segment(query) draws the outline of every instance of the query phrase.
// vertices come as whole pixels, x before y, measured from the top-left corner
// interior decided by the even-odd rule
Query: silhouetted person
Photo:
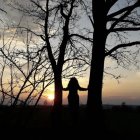
[[[74,120],[77,121],[78,117],[77,119],[78,116],[79,104],[79,99],[78,90],[85,91],[88,89],[86,88],[84,88],[80,87],[80,86],[77,79],[74,77],[72,78],[71,78],[69,82],[67,87],[62,89],[65,91],[69,91],[68,98],[68,105],[71,112]]]

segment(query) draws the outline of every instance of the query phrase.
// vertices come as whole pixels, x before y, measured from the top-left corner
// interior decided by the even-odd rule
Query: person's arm
[[[77,88],[81,91],[85,91],[89,89],[88,88],[84,88],[79,86],[79,88]]]
[[[62,88],[63,91],[68,91],[69,90],[67,86],[66,88]]]

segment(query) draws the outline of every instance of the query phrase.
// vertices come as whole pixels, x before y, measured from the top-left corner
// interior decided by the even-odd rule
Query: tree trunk
[[[61,123],[61,119],[62,105],[62,85],[61,72],[57,71],[54,73],[54,79],[55,93],[54,93],[55,95],[53,108],[52,113],[52,123],[53,127],[58,128],[60,129],[62,124]]]
[[[54,78],[55,94],[54,105],[54,106],[58,106],[61,107],[62,105],[62,85],[61,72],[56,72]]]
[[[93,41],[92,57],[90,73],[89,85],[88,92],[87,107],[89,124],[93,126],[98,130],[98,128],[100,129],[102,121],[102,89],[103,79],[104,65],[105,53],[105,49],[106,35],[107,37],[106,30],[106,24],[105,5],[105,1],[103,0],[93,0],[93,10],[94,28],[94,32],[93,37],[94,43]]]

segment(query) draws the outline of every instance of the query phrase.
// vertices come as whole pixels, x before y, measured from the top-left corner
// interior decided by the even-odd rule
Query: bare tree
[[[89,86],[88,93],[87,108],[90,113],[91,119],[92,121],[92,117],[96,114],[97,114],[99,118],[98,119],[100,118],[98,113],[101,113],[102,107],[102,96],[103,78],[105,59],[105,58],[109,57],[116,61],[118,65],[123,67],[127,69],[130,64],[136,64],[136,58],[139,52],[139,50],[138,46],[140,45],[140,41],[139,40],[135,40],[131,38],[127,39],[129,35],[137,34],[138,31],[140,31],[140,17],[139,13],[140,7],[140,1],[138,0],[133,1],[131,0],[126,1],[112,0],[93,0],[92,3],[92,17],[94,18],[90,18],[92,22],[91,22],[93,26],[93,40],[92,56],[90,72]],[[97,124],[100,128],[99,121],[95,120],[98,124]],[[108,39],[112,38],[113,42],[111,45],[111,40]],[[133,51],[132,47],[136,47]],[[94,115],[91,114],[93,114],[94,111]]]
[[[43,1],[43,5],[40,1],[30,0],[29,3],[29,8],[26,4],[26,8],[23,4],[16,2],[16,6],[11,5],[16,9],[23,12],[26,15],[33,18],[34,19],[34,23],[39,26],[38,30],[36,31],[30,28],[24,27],[20,27],[20,29],[26,29],[35,35],[41,38],[44,43],[44,45],[40,48],[39,52],[47,52],[48,58],[52,68],[54,76],[55,94],[54,106],[61,107],[62,103],[62,77],[66,78],[71,76],[78,75],[78,76],[84,71],[87,69],[87,65],[86,67],[85,64],[88,64],[89,50],[84,46],[87,46],[83,43],[81,41],[75,33],[74,35],[74,30],[78,30],[77,25],[76,27],[76,22],[79,21],[80,17],[77,12],[80,7],[80,4],[78,0],[62,1],[51,1],[49,0]],[[85,38],[86,41],[86,37],[82,37]]]
[[[6,36],[5,39],[3,35],[3,44],[1,48],[0,49],[0,57],[2,69],[1,70],[0,83],[0,87],[2,95],[1,105],[5,102],[5,104],[9,104],[9,103],[13,106],[14,106],[18,103],[22,103],[24,106],[28,104],[28,101],[34,99],[34,102],[37,106],[37,104],[46,88],[52,83],[53,79],[52,72],[50,68],[50,65],[47,60],[48,60],[47,56],[43,53],[39,53],[38,50],[38,46],[35,46],[37,45],[30,42],[34,41],[32,39],[32,34],[27,31],[24,31],[23,36],[24,36],[23,41],[19,40],[18,39],[18,30],[15,30],[15,32],[12,36],[8,41]],[[23,46],[19,48],[19,44]],[[7,97],[11,97],[10,101]]]

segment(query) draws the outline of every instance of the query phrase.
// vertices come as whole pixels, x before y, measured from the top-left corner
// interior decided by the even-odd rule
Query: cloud
[[[15,5],[12,3],[17,2],[25,7],[30,7],[29,0],[0,0],[0,9],[3,9],[7,13],[0,11],[0,40],[2,39],[3,33],[4,35],[4,39],[7,40],[13,37],[13,36],[16,32],[16,37],[15,35],[16,40],[21,41],[25,41],[27,34],[24,28],[14,28],[17,27],[19,25],[21,27],[30,28],[32,31],[38,33],[36,34],[41,34],[42,32],[42,31],[39,26],[37,26],[34,22],[33,17],[29,16],[26,15],[19,11],[15,9],[8,5],[10,4],[16,7],[16,3]],[[51,33],[53,33],[52,30]]]
[[[17,7],[19,6],[14,3],[19,3],[19,5],[24,5],[22,6],[25,7],[29,8],[30,6],[29,0],[23,0],[25,1],[21,0],[0,0],[0,8],[7,12],[7,14],[3,13],[5,12],[0,12],[0,19],[3,21],[0,23],[0,27],[2,27],[4,25],[10,25],[8,26],[14,25],[18,25],[20,23],[21,26],[27,27],[27,26],[32,28],[36,28],[35,24],[33,24],[33,18],[29,16],[27,16],[20,11],[16,9],[14,9],[17,8],[19,8]],[[14,7],[16,7],[14,8],[12,8]]]

